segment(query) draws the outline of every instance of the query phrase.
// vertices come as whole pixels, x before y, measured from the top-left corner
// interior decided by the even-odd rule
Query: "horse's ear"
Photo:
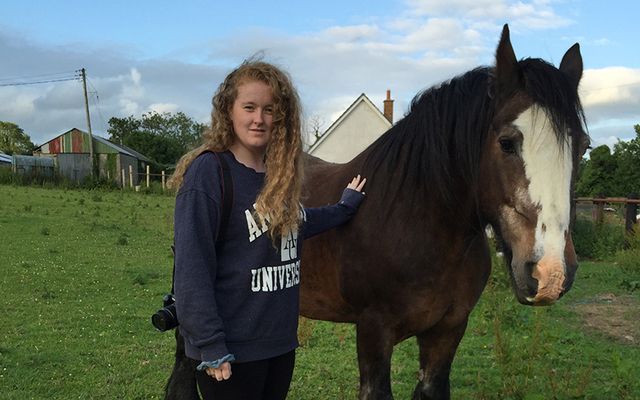
[[[510,40],[509,26],[505,24],[502,31],[501,38],[496,51],[496,76],[497,92],[500,94],[506,94],[519,87],[520,80],[516,57]]]
[[[577,90],[579,82],[582,76],[583,70],[583,62],[578,42],[567,51],[563,57],[559,68],[568,78],[573,87]]]

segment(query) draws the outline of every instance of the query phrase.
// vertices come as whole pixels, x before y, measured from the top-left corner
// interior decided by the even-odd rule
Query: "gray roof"
[[[120,152],[146,162],[152,161],[145,156],[138,152],[126,146],[112,142],[102,137],[96,135],[92,135],[93,139],[101,143],[114,148]],[[82,132],[86,134],[85,132],[81,131]]]
[[[3,163],[7,163],[11,164],[12,162],[12,156],[2,153],[0,153],[0,162]]]

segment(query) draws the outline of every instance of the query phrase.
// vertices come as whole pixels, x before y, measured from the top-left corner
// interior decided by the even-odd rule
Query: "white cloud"
[[[28,90],[21,90],[13,88],[7,88],[4,90],[0,91],[0,115],[5,116],[14,116],[17,118],[26,118],[34,112],[34,101],[38,95]]]
[[[130,71],[130,76],[132,81],[135,86],[140,86],[141,80],[141,75],[139,71],[135,68],[132,68]]]
[[[597,124],[606,119],[636,119],[636,123],[640,123],[640,69],[621,67],[608,67],[597,69],[589,69],[585,71],[580,87],[581,99],[589,120]]]
[[[364,25],[335,26],[325,29],[321,34],[330,40],[334,39],[343,42],[348,42],[361,41],[367,39],[372,39],[379,35],[380,31],[378,27],[373,25]]]
[[[82,84],[78,81],[69,81],[65,82],[61,82],[54,85],[43,87],[39,90],[41,93],[38,97],[34,99],[33,105],[38,110],[70,110],[75,109],[83,105],[84,99]]]
[[[528,3],[520,1],[494,0],[407,0],[407,5],[411,8],[410,14],[430,17],[443,16],[452,17],[466,21],[471,25],[485,26],[489,21],[499,26],[507,20],[513,26],[520,26],[529,29],[544,29],[561,27],[571,24],[571,20],[557,15],[552,6],[550,1],[538,0]]]
[[[413,14],[424,16],[429,15],[441,15],[446,14],[450,15],[455,14],[463,14],[477,9],[502,8],[504,3],[503,1],[497,0],[407,0],[406,2]]]
[[[129,100],[131,99],[122,98],[119,102],[120,106],[120,113],[126,115],[135,115],[139,114],[140,107],[137,102],[133,101]]]
[[[448,18],[432,18],[420,27],[407,34],[403,42],[408,44],[410,48],[416,51],[426,49],[432,50],[451,49],[464,43],[470,41],[474,42],[478,40],[478,34],[472,30],[466,31],[464,27],[459,20]]]
[[[162,114],[163,113],[174,113],[180,110],[180,109],[179,105],[171,103],[155,103],[148,106],[148,111]]]

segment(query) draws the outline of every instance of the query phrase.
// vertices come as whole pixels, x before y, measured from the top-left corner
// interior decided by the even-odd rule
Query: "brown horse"
[[[496,54],[496,67],[475,69],[422,93],[414,99],[408,114],[361,154],[347,164],[331,164],[310,156],[307,161],[306,207],[335,203],[345,183],[358,173],[368,178],[367,197],[355,218],[345,226],[304,242],[301,283],[301,314],[310,318],[356,324],[361,399],[391,399],[390,362],[394,345],[415,335],[420,349],[419,381],[414,391],[413,399],[449,399],[449,377],[451,365],[471,312],[485,286],[492,266],[485,228],[489,223],[502,239],[512,284],[517,300],[526,305],[550,305],[571,287],[578,266],[570,232],[573,215],[571,196],[577,165],[589,142],[577,90],[583,67],[578,45],[569,48],[558,69],[541,59],[516,60],[505,24]],[[175,389],[171,382],[184,381],[174,372],[167,391]]]

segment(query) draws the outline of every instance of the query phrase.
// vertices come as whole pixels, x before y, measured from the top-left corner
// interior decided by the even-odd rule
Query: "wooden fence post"
[[[634,234],[634,228],[636,224],[636,218],[638,210],[638,204],[636,203],[627,202],[625,206],[625,228],[626,232],[630,234]],[[628,195],[628,199],[638,199],[638,193],[633,193]]]
[[[133,170],[132,165],[129,165],[129,174],[130,186],[132,189],[134,185],[133,180]]]
[[[604,205],[605,203],[603,199],[598,198],[594,198],[593,202],[594,206],[593,211],[593,216],[594,222],[598,224],[602,224],[604,220]],[[602,196],[597,196],[600,197]]]
[[[162,170],[162,189],[164,192],[165,188],[165,172],[166,171]]]
[[[148,164],[146,167],[146,187],[149,188],[150,184],[150,167]]]
[[[124,189],[126,184],[126,178],[125,171],[124,167],[121,171],[122,175],[122,189]]]

